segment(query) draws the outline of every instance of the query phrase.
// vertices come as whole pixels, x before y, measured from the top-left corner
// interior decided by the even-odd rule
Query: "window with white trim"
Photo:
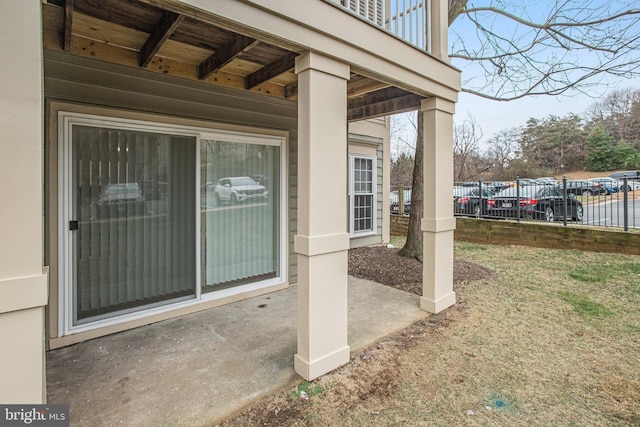
[[[350,225],[350,234],[356,236],[374,234],[376,230],[376,157],[362,156],[349,156],[349,191]]]

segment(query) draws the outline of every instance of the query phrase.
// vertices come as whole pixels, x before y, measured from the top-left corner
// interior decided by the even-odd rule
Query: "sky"
[[[612,90],[629,88],[640,89],[640,79],[627,79],[619,77],[609,81],[609,85],[594,89],[590,94],[575,94],[571,96],[543,96],[527,97],[512,101],[499,101],[489,100],[466,93],[460,93],[454,116],[454,123],[460,125],[467,117],[472,116],[480,126],[483,136],[480,142],[480,150],[483,151],[487,148],[486,141],[502,130],[525,125],[529,118],[543,119],[551,115],[562,117],[572,113],[582,116],[589,107],[603,98],[606,93]],[[415,138],[415,134],[411,125],[407,123],[406,115],[402,115],[403,138],[413,142]]]
[[[512,101],[498,101],[488,100],[475,95],[464,93],[460,94],[453,121],[457,124],[462,123],[470,114],[480,126],[483,132],[482,144],[501,130],[525,125],[530,117],[541,119],[553,115],[561,117],[574,113],[580,116],[593,104],[602,99],[607,92],[616,89],[632,88],[640,89],[640,79],[626,79],[620,77],[609,80],[609,86],[603,86],[587,94],[576,94],[572,96],[543,96],[527,97]]]
[[[481,151],[486,147],[486,141],[501,130],[525,125],[529,118],[543,119],[551,115],[562,117],[572,113],[582,116],[591,105],[600,100],[611,90],[629,88],[640,89],[640,77],[633,80],[607,75],[599,75],[589,83],[603,82],[595,87],[582,86],[581,90],[590,91],[586,93],[568,91],[566,95],[558,96],[544,96],[527,97],[512,101],[494,101],[466,93],[460,93],[453,122],[459,125],[470,115],[482,129],[483,136],[480,141]],[[572,18],[581,22],[593,20],[602,14],[609,15],[628,8],[634,3],[626,0],[572,0],[561,3],[568,5],[566,11]],[[531,57],[536,59],[543,70],[546,64],[555,64],[555,59],[569,65],[577,63],[593,66],[599,62],[589,51],[579,50],[578,51],[548,48],[548,43],[542,43],[535,49],[531,49]],[[539,32],[528,27],[519,26],[511,20],[498,17],[493,13],[480,20],[486,27],[500,32],[503,42],[509,47],[508,40],[515,44],[526,46],[528,41],[537,36]],[[537,22],[544,22],[553,2],[532,2],[528,0],[475,0],[476,6],[486,6],[504,3],[504,7],[517,16]],[[456,53],[462,46],[472,50],[480,45],[486,38],[479,36],[477,28],[467,19],[462,18],[456,20],[450,29],[449,39],[451,51]],[[480,90],[486,80],[483,76],[482,68],[475,61],[469,62],[453,59],[451,64],[461,68],[463,85]],[[492,95],[494,90],[505,90],[500,96],[509,96],[514,93],[508,89],[512,86],[517,87],[523,86],[509,79],[485,90]],[[619,28],[611,34],[624,33],[631,38],[640,36],[640,23],[635,20],[633,26]],[[408,140],[416,140],[411,125],[405,126]],[[505,69],[519,70],[517,63],[503,62]],[[570,33],[572,37],[580,38],[581,30]],[[506,74],[516,79],[523,75],[516,73]],[[568,73],[565,77],[569,80],[578,74]],[[620,57],[627,61],[631,57]],[[562,17],[562,22],[570,19]],[[619,24],[624,25],[628,20]]]

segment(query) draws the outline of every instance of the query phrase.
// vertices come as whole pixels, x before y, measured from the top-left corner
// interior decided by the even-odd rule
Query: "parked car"
[[[625,191],[623,178],[627,178],[627,184],[626,191],[631,191],[640,190],[640,171],[635,170],[633,171],[625,171],[615,172],[609,175],[609,177],[617,180],[621,183],[619,187],[620,191]]]
[[[624,184],[619,180],[607,177],[600,177],[596,178],[591,178],[587,181],[593,182],[599,184],[603,187],[607,194],[617,193]]]
[[[621,180],[626,177],[630,180],[640,180],[640,171],[635,170],[633,171],[623,171],[615,172],[609,175],[610,178]]]
[[[525,178],[521,178],[516,181],[518,182],[520,186],[535,186],[540,185],[535,179]]]
[[[103,190],[99,199],[90,206],[92,219],[103,218],[117,218],[118,216],[145,215],[145,199],[143,195],[141,187],[137,182],[131,183],[118,183],[108,184]]]
[[[518,204],[520,211],[520,217],[525,218],[545,220],[550,222],[564,218],[563,192],[559,186],[543,185],[545,186],[526,186],[518,188],[512,188],[506,189],[496,194],[487,201],[487,215],[500,218],[518,218]],[[573,196],[567,197],[567,219],[571,219],[577,221],[581,221],[583,217],[583,205]]]
[[[390,193],[390,214],[399,214],[398,191],[395,190]],[[403,193],[404,203],[404,212],[406,215],[410,214],[411,200],[411,189],[404,189]]]
[[[556,179],[552,177],[543,177],[535,179],[536,183],[542,184],[545,185],[557,185],[558,183],[557,179]]]
[[[626,191],[633,191],[640,190],[640,181],[630,180],[627,181]],[[620,191],[624,191],[625,190],[624,186],[624,182],[622,181],[620,185]]]
[[[250,177],[246,176],[238,177],[227,177],[219,179],[214,186],[214,197],[217,202],[226,201],[233,204],[251,199],[268,199],[268,191],[266,187],[258,183]],[[211,188],[212,183],[208,183],[206,187]]]
[[[481,190],[477,187],[454,187],[454,210],[455,214],[474,216],[479,217],[487,214],[487,200],[495,194],[493,190],[488,186],[483,186],[482,191],[482,197],[479,196]]]
[[[567,181],[566,184],[567,193],[569,194],[587,196],[594,196],[604,194],[606,194],[606,191],[601,184],[594,182],[586,180],[573,180],[571,181]]]
[[[497,192],[511,187],[515,185],[516,184],[512,182],[498,181],[493,181],[495,182],[490,182],[484,183],[495,192]]]

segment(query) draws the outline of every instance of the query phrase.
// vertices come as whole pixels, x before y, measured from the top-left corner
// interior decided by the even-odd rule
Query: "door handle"
[[[69,230],[72,231],[78,230],[79,226],[78,221],[76,220],[73,220],[69,221]]]

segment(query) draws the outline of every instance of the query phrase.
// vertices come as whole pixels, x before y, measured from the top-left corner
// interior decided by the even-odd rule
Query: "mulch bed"
[[[356,248],[349,250],[349,274],[419,295],[422,295],[422,263],[414,258],[409,258],[398,255],[399,249],[380,246]],[[491,272],[485,268],[455,257],[454,262],[454,289],[458,289],[470,281],[477,280],[490,276]]]

